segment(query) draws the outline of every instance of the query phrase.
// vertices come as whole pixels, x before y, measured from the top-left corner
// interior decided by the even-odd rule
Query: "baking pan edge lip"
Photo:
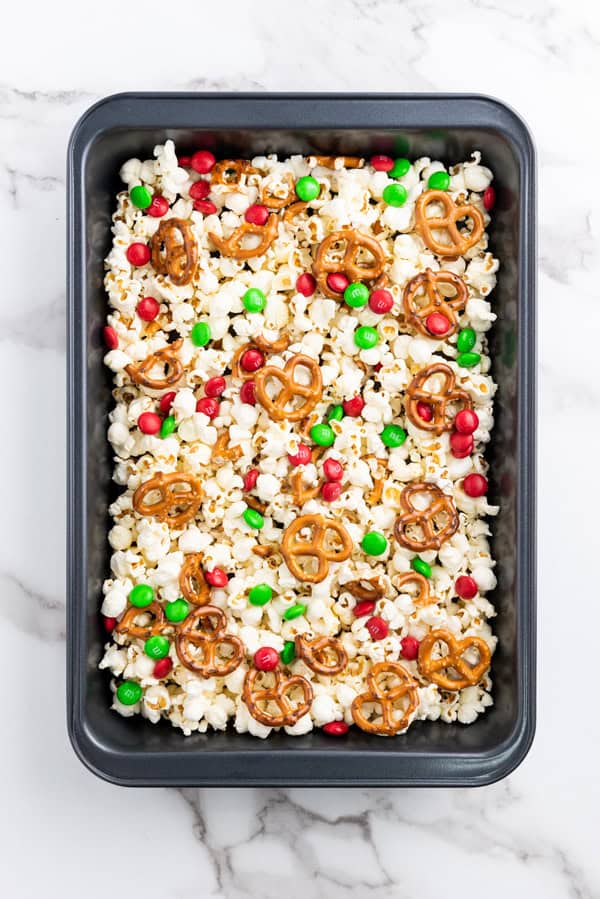
[[[82,334],[77,332],[77,293],[81,285],[81,257],[80,232],[82,223],[81,168],[88,149],[98,135],[122,125],[109,122],[103,113],[108,107],[129,102],[136,104],[150,100],[232,100],[271,101],[319,99],[343,107],[345,101],[424,101],[424,106],[433,109],[436,101],[454,106],[461,101],[485,109],[484,121],[469,120],[468,124],[496,130],[511,142],[524,179],[520,213],[527,212],[521,239],[526,250],[522,259],[521,284],[526,293],[523,369],[526,383],[520,400],[534,416],[524,421],[528,443],[520,446],[521,463],[529,469],[525,478],[527,495],[523,499],[521,523],[526,520],[520,543],[522,568],[519,579],[520,607],[523,623],[520,643],[523,656],[519,692],[521,708],[520,725],[502,745],[483,758],[472,757],[472,772],[443,774],[444,760],[440,770],[411,777],[345,779],[327,776],[304,778],[262,776],[242,778],[224,773],[225,781],[215,776],[205,780],[191,775],[180,779],[181,784],[213,786],[353,786],[471,786],[491,784],[510,774],[526,757],[535,735],[536,555],[535,518],[536,476],[535,472],[536,346],[535,316],[536,204],[536,154],[533,138],[523,118],[508,105],[490,96],[479,94],[444,94],[226,93],[210,92],[206,93],[117,93],[99,100],[85,112],[74,126],[68,143],[67,188],[67,228],[68,280],[67,336],[68,452],[67,456],[68,514],[67,534],[68,596],[67,707],[68,736],[77,756],[90,771],[108,782],[128,786],[176,786],[179,779],[158,771],[140,779],[124,773],[120,759],[128,756],[98,745],[89,731],[82,699],[80,661],[83,623],[75,603],[81,586],[81,566],[77,558],[77,525],[82,521],[83,503],[75,489],[80,483],[86,438],[75,422],[84,395],[79,372]],[[360,749],[355,755],[373,770],[376,760]],[[445,757],[460,764],[460,755]],[[228,770],[236,767],[234,753]]]

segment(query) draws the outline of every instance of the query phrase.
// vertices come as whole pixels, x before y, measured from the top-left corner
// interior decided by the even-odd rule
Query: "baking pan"
[[[101,777],[123,785],[342,785],[481,785],[504,777],[524,758],[533,738],[535,705],[535,156],[531,138],[522,120],[502,103],[488,97],[457,95],[120,94],[95,104],[76,125],[68,149],[68,512],[68,728],[73,747],[85,765]],[[105,637],[100,622],[101,584],[109,571],[108,506],[117,492],[111,480],[112,458],[106,437],[107,417],[112,401],[110,374],[104,367],[101,334],[107,308],[103,287],[103,260],[110,246],[110,227],[121,164],[131,156],[149,158],[154,145],[172,137],[182,151],[209,146],[218,157],[250,156],[265,152],[370,155],[378,151],[413,158],[426,155],[450,164],[465,159],[477,148],[495,173],[498,201],[489,230],[492,247],[502,266],[491,304],[499,316],[491,337],[492,373],[498,385],[495,428],[488,454],[490,465],[490,501],[500,503],[500,514],[493,524],[492,552],[497,561],[498,586],[492,597],[499,613],[493,624],[500,641],[493,659],[494,705],[471,726],[416,721],[404,735],[388,739],[369,735],[355,728],[341,741],[316,730],[299,738],[276,732],[265,741],[231,731],[184,736],[165,722],[154,726],[139,716],[124,718],[110,710],[109,677],[97,669]]]

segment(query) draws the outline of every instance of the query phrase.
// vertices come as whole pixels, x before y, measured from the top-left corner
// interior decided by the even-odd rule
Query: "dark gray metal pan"
[[[99,776],[123,785],[346,785],[481,785],[504,777],[522,761],[533,739],[535,707],[535,373],[535,153],[528,130],[516,113],[492,98],[457,95],[122,94],[100,101],[83,116],[72,134],[68,154],[68,443],[68,724],[71,741],[81,760]],[[498,202],[490,229],[491,244],[502,265],[493,300],[498,319],[492,335],[493,373],[498,386],[495,431],[488,455],[491,465],[491,499],[502,506],[494,527],[493,553],[498,562],[498,586],[492,598],[500,613],[494,623],[500,644],[493,660],[494,706],[469,727],[418,721],[402,736],[384,740],[353,729],[342,741],[316,731],[299,738],[275,733],[266,742],[230,731],[185,737],[166,723],[154,726],[138,716],[126,720],[111,711],[107,676],[96,669],[104,642],[99,613],[102,580],[109,570],[108,505],[114,495],[105,420],[111,404],[109,373],[104,369],[101,332],[106,312],[102,263],[110,244],[110,221],[121,163],[131,156],[149,157],[155,144],[169,138],[188,151],[210,143],[218,156],[250,156],[265,151],[365,155],[378,151],[414,158],[426,154],[452,164],[479,148],[496,176]]]

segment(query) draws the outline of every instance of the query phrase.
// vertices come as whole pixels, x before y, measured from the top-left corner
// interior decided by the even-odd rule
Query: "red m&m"
[[[228,583],[228,577],[226,572],[221,568],[217,567],[209,571],[204,571],[204,576],[207,583],[211,586],[217,588],[224,588]]]
[[[365,406],[365,402],[361,396],[356,396],[343,402],[343,408],[345,415],[352,417],[356,417],[360,416]]]
[[[303,273],[298,278],[296,282],[296,288],[298,292],[307,297],[309,297],[313,295],[316,289],[316,281],[313,275],[309,273]]]
[[[163,658],[158,660],[155,665],[153,671],[153,677],[160,679],[166,677],[170,672],[173,666],[172,659],[167,656]]]
[[[200,179],[193,184],[192,184],[189,190],[190,197],[195,200],[204,200],[210,192],[210,183],[204,179]]]
[[[422,401],[418,401],[416,405],[416,409],[417,413],[422,420],[426,422],[430,422],[433,417],[433,411],[430,405]]]
[[[254,468],[248,470],[245,474],[243,480],[243,487],[245,491],[249,491],[253,489],[256,485],[259,474],[258,469]]]
[[[245,351],[240,358],[240,363],[241,367],[244,371],[253,372],[261,368],[265,363],[265,358],[262,352],[252,348]]]
[[[103,338],[105,345],[107,349],[112,350],[117,349],[119,344],[117,332],[113,327],[109,326],[105,326],[103,329]]]
[[[442,336],[446,334],[450,327],[450,322],[442,313],[434,312],[427,316],[425,323],[428,331],[433,335],[438,336]]]
[[[194,210],[199,212],[205,215],[209,215],[217,213],[217,208],[215,204],[208,200],[204,199],[194,200]]]
[[[377,171],[382,171],[386,172],[390,171],[394,166],[394,160],[388,156],[384,155],[374,155],[370,161],[371,166]]]
[[[478,587],[476,581],[470,576],[463,575],[458,577],[455,583],[455,589],[457,594],[460,598],[468,600],[474,598],[478,591]]]
[[[365,626],[374,640],[381,640],[388,636],[389,626],[385,620],[377,616],[373,616],[367,620]]]
[[[370,616],[375,608],[375,601],[371,600],[365,600],[356,604],[353,610],[354,616],[358,618],[363,617]]]
[[[204,150],[200,150],[192,155],[190,162],[191,167],[200,174],[206,174],[210,172],[215,165],[216,159],[214,155],[210,151]]]
[[[393,308],[394,300],[392,294],[387,289],[375,289],[370,295],[368,303],[370,310],[378,314],[384,314],[388,312]]]
[[[212,420],[219,414],[219,403],[215,398],[209,397],[203,397],[198,400],[196,404],[196,412],[202,413]]]
[[[419,642],[414,636],[407,636],[401,640],[401,655],[407,660],[414,660],[417,658],[419,646]]]
[[[138,426],[141,432],[148,435],[153,435],[159,432],[161,427],[162,421],[158,414],[151,412],[143,412],[138,419]]]
[[[205,383],[204,390],[207,397],[216,397],[222,395],[226,388],[226,381],[224,377],[220,376],[216,376],[211,378]]]
[[[343,294],[350,282],[348,278],[341,272],[337,272],[335,273],[330,273],[326,278],[327,285],[332,292]]]
[[[323,727],[323,731],[329,735],[337,736],[341,736],[347,734],[349,730],[349,726],[343,721],[334,721],[326,723]]]
[[[472,473],[465,477],[462,484],[464,492],[470,497],[477,498],[486,494],[488,489],[488,484],[487,480],[482,474]]]
[[[309,446],[305,444],[299,444],[296,454],[288,454],[288,461],[294,466],[305,465],[311,462],[311,450]]]
[[[266,206],[259,204],[251,204],[245,212],[244,217],[247,222],[261,226],[265,225],[269,217],[269,210]]]
[[[138,242],[134,242],[126,249],[126,258],[131,264],[137,267],[145,265],[150,261],[151,255],[150,248],[145,244]]]
[[[162,396],[159,403],[159,407],[161,412],[166,415],[170,412],[171,407],[176,395],[176,391],[169,391]]]
[[[245,382],[242,386],[240,390],[240,398],[242,402],[251,405],[256,405],[255,386],[255,382],[251,380]]]
[[[324,461],[323,468],[325,476],[329,481],[341,481],[344,474],[344,469],[340,462],[331,458]]]
[[[273,647],[260,647],[255,653],[253,658],[255,667],[259,670],[264,671],[271,671],[278,667],[279,659],[279,654]]]
[[[146,210],[146,213],[153,217],[159,218],[164,216],[169,211],[169,202],[164,196],[154,196],[150,205]]]
[[[496,196],[494,187],[490,186],[484,191],[483,200],[483,204],[486,211],[490,211],[495,205]]]
[[[158,316],[160,309],[160,304],[154,297],[143,297],[138,302],[136,309],[138,316],[145,321],[153,321]]]
[[[476,413],[470,409],[464,409],[459,411],[455,417],[454,424],[455,428],[460,434],[467,435],[473,434],[477,429],[479,425],[479,419]]]
[[[464,435],[454,431],[450,436],[450,444],[452,455],[456,458],[465,458],[473,452],[474,443],[472,435]]]
[[[333,502],[340,498],[342,491],[342,485],[336,481],[328,481],[321,487],[321,494],[324,501],[329,502]]]

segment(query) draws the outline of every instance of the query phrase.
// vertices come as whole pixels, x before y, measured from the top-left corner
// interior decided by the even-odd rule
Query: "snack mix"
[[[179,158],[169,140],[147,161],[131,159],[123,165],[105,281],[110,307],[104,334],[115,397],[108,430],[119,494],[110,507],[111,573],[103,585],[102,616],[109,638],[100,666],[112,672],[113,709],[125,716],[140,713],[154,724],[164,717],[186,734],[228,727],[265,739],[275,727],[297,736],[317,728],[341,737],[353,726],[375,735],[396,736],[421,719],[469,724],[492,703],[489,667],[496,641],[488,622],[496,613],[486,595],[496,585],[487,518],[498,510],[487,502],[485,449],[493,424],[493,394],[486,335],[495,318],[489,300],[498,267],[485,232],[494,203],[492,174],[475,151],[470,161],[448,167],[427,158],[301,156],[219,160],[206,148]]]

